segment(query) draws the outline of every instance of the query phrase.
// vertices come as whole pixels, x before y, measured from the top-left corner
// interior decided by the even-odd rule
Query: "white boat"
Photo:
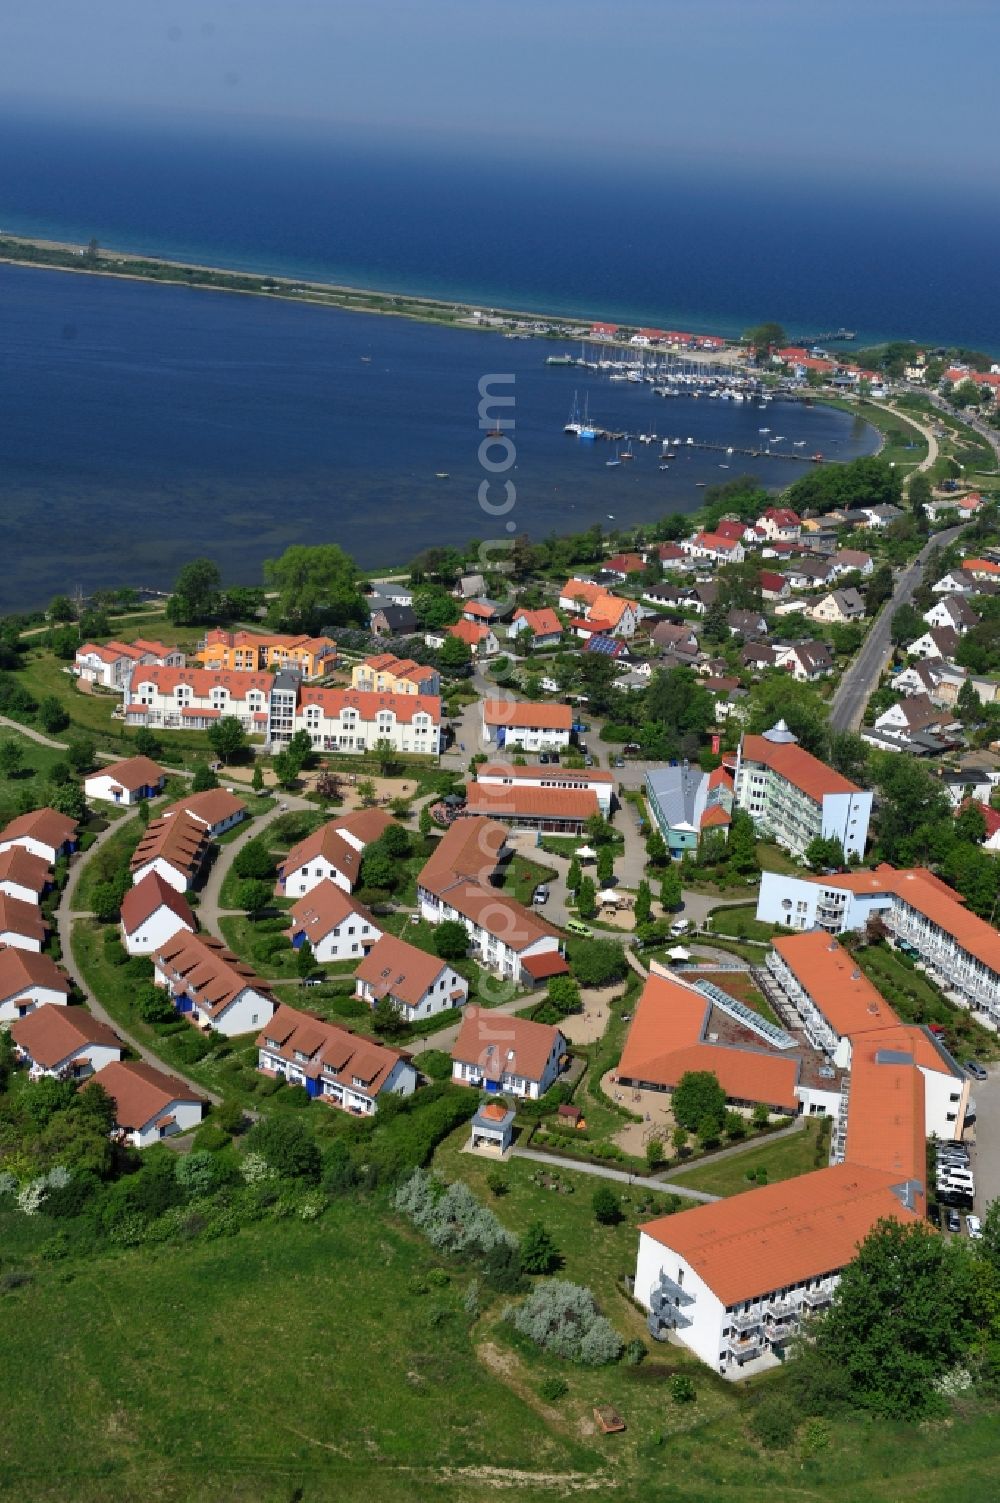
[[[800,440],[798,441],[793,441],[793,447],[804,447],[807,441],[804,440]]]
[[[626,441],[625,448],[621,451],[620,458],[623,461],[631,461],[633,457],[631,438]]]
[[[770,433],[770,427],[760,427],[758,430],[759,433],[765,435]]]
[[[727,456],[732,455],[734,452],[732,445],[726,449]]]
[[[579,419],[578,399],[578,395],[575,391],[574,399],[569,418],[564,427],[564,432],[573,435],[579,435],[581,426]]]

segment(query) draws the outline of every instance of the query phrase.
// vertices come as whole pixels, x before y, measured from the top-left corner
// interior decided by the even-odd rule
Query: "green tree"
[[[138,727],[135,736],[135,748],[137,755],[143,756],[155,759],[161,756],[163,751],[162,744],[155,734],[147,727]]]
[[[376,789],[374,781],[370,779],[362,779],[357,784],[357,793],[360,801],[363,807],[371,807],[376,802]]]
[[[15,778],[19,776],[24,766],[25,750],[22,743],[12,738],[8,738],[0,742],[0,771],[6,778]]]
[[[745,810],[733,809],[728,840],[728,863],[733,872],[739,875],[747,876],[758,873],[760,869],[756,849],[756,838],[752,819]]]
[[[923,1413],[935,1403],[934,1382],[967,1353],[978,1333],[979,1295],[974,1263],[960,1243],[946,1241],[925,1224],[883,1221],[865,1238],[856,1257],[843,1269],[830,1312],[816,1331],[816,1351],[821,1360],[845,1377],[855,1402],[888,1419],[908,1419]]]
[[[666,845],[663,836],[658,828],[653,828],[647,837],[645,843],[645,848],[647,859],[650,865],[657,867],[663,866],[669,858]]]
[[[445,638],[437,653],[438,664],[442,671],[448,674],[457,675],[468,668],[472,660],[472,655],[469,645],[459,637],[448,634]]]
[[[578,891],[582,874],[580,862],[578,858],[574,855],[571,859],[568,867],[566,880],[567,884],[567,889],[570,893]]]
[[[787,346],[787,336],[783,325],[775,321],[767,321],[746,330],[742,337],[744,342],[749,344],[758,358],[766,356],[772,346],[779,348]]]
[[[82,788],[74,782],[60,785],[48,785],[45,792],[46,804],[70,818],[79,821],[85,818],[87,811],[86,802]]]
[[[361,885],[366,888],[391,890],[396,886],[399,875],[399,869],[396,862],[380,842],[373,842],[363,851],[361,865]]]
[[[842,844],[838,838],[817,836],[807,846],[804,853],[804,859],[813,871],[818,872],[831,868],[840,869],[845,865],[845,858]]]
[[[892,570],[888,564],[883,564],[870,576],[865,593],[865,610],[867,616],[875,616],[886,602],[891,598],[893,591],[893,583]]]
[[[550,1274],[560,1266],[562,1260],[553,1238],[543,1223],[536,1221],[529,1225],[521,1240],[521,1264],[524,1271],[529,1274],[538,1275]]]
[[[454,962],[464,959],[468,953],[469,937],[465,926],[460,920],[444,920],[434,928],[433,942],[435,953],[441,959]]]
[[[795,680],[785,670],[775,670],[766,674],[751,690],[749,718],[747,728],[751,733],[761,734],[783,719],[804,749],[824,760],[827,755],[828,745],[827,709],[825,702],[813,686]]]
[[[151,816],[149,800],[143,797],[139,802],[138,807],[138,818],[140,823],[144,826],[148,826]]]
[[[634,906],[634,919],[636,927],[648,923],[652,913],[652,899],[650,886],[646,880],[640,880]]]
[[[617,1225],[622,1219],[622,1212],[618,1197],[607,1185],[601,1184],[594,1191],[592,1197],[592,1206],[595,1218],[599,1225],[612,1226]]]
[[[957,839],[968,844],[981,845],[986,835],[986,820],[981,807],[974,802],[965,803],[956,816],[954,830]]]
[[[77,737],[69,742],[66,749],[66,759],[76,773],[81,774],[91,771],[96,766],[96,747],[94,741],[88,737]]]
[[[898,646],[905,646],[922,636],[927,628],[919,612],[910,603],[905,603],[892,614],[890,626],[891,641]]]
[[[277,612],[284,619],[304,625],[315,625],[322,619],[339,625],[366,619],[360,577],[353,560],[336,544],[322,544],[317,546],[291,545],[279,559],[265,561],[264,575],[267,585],[277,592]]]
[[[207,732],[207,738],[212,749],[223,764],[228,764],[240,759],[247,746],[247,735],[238,719],[231,716],[224,716],[211,724]]]
[[[215,773],[207,763],[201,762],[195,765],[191,783],[191,793],[198,793],[219,787],[218,779]]]
[[[597,911],[596,888],[593,879],[588,876],[582,876],[577,891],[577,909],[580,916],[585,919],[594,917]]]
[[[389,996],[384,996],[376,1002],[372,1009],[371,1016],[372,1026],[376,1035],[388,1039],[396,1038],[406,1031],[406,1021]]]
[[[711,1118],[717,1130],[721,1129],[726,1107],[725,1093],[716,1076],[710,1071],[689,1071],[683,1073],[672,1095],[671,1106],[675,1120],[687,1129],[701,1132],[702,1125]]]
[[[547,987],[547,1004],[560,1020],[581,1010],[581,996],[579,983],[571,977],[564,974],[550,978]]]
[[[264,787],[264,779],[263,770],[259,762],[255,760],[252,776],[251,785],[255,793],[261,793]]]
[[[660,895],[662,905],[667,912],[674,912],[680,907],[683,900],[683,893],[681,876],[679,870],[672,864],[664,873],[661,884]]]
[[[287,750],[300,769],[310,769],[314,764],[316,759],[311,737],[308,731],[302,729],[295,732],[288,743]]]
[[[254,879],[245,879],[240,882],[238,889],[238,902],[252,921],[256,921],[273,903],[273,894],[270,884],[266,881]]]
[[[274,1113],[261,1119],[250,1130],[245,1140],[247,1152],[259,1153],[271,1169],[281,1177],[301,1179],[314,1183],[318,1181],[321,1170],[321,1156],[316,1142],[298,1116],[288,1113]]]
[[[868,748],[859,735],[849,731],[831,733],[829,756],[830,764],[844,776],[864,787],[868,774]]]
[[[176,625],[195,625],[213,620],[218,613],[220,600],[221,576],[218,566],[210,559],[200,558],[191,561],[182,568],[175,583],[173,592],[167,603],[166,613],[169,620]]]
[[[95,883],[92,892],[90,908],[99,923],[108,924],[116,922],[120,914],[120,907],[124,894],[125,882],[121,879]]]
[[[71,600],[63,594],[54,597],[49,607],[48,615],[51,620],[62,623],[69,623],[76,620],[76,610]]]
[[[431,834],[433,827],[433,822],[429,805],[425,803],[421,807],[418,817],[418,829],[421,836],[426,840]]]
[[[663,1161],[663,1143],[655,1137],[649,1139],[646,1144],[645,1153],[647,1168],[652,1173]]]
[[[267,882],[273,881],[276,868],[274,859],[264,839],[259,836],[248,841],[237,853],[233,861],[233,869],[237,877],[244,879],[254,879]]]
[[[297,781],[300,770],[300,764],[288,749],[276,753],[272,759],[272,769],[279,786],[286,791],[294,787]]]
[[[54,734],[63,729],[70,723],[69,716],[60,700],[55,695],[49,695],[41,699],[38,706],[38,718],[43,730],[50,734]]]
[[[296,971],[298,976],[303,979],[310,977],[317,968],[315,955],[311,944],[306,938],[296,951]]]
[[[595,939],[583,939],[574,943],[572,955],[572,965],[575,976],[581,987],[607,987],[626,975],[627,967],[622,946],[613,940]]]
[[[614,861],[612,849],[609,845],[602,845],[598,851],[596,869],[597,880],[603,889],[613,880],[614,872]]]
[[[680,1156],[684,1154],[689,1142],[689,1134],[686,1128],[679,1123],[672,1129],[672,1143],[676,1153]]]

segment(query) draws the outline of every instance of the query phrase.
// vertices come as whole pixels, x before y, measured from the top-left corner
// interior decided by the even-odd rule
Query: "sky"
[[[173,0],[3,0],[0,10],[0,99],[17,111],[222,126],[235,132],[292,132],[317,137],[358,133],[407,145],[436,143],[453,152],[620,160],[624,164],[722,164],[772,175],[790,171],[848,178],[961,180],[995,193],[1000,187],[996,69],[1000,31],[999,0],[600,0]]]

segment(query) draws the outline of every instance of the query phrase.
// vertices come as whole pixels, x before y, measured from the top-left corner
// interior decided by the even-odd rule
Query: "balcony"
[[[773,1300],[768,1306],[766,1313],[769,1318],[776,1321],[784,1321],[792,1317],[796,1317],[800,1308],[797,1302],[791,1299]]]
[[[816,1290],[808,1290],[803,1292],[803,1304],[810,1310],[814,1311],[828,1305],[832,1302],[833,1288],[821,1288]]]
[[[740,1363],[753,1359],[761,1355],[766,1350],[762,1336],[756,1336],[743,1341],[733,1337],[729,1337],[728,1348],[732,1359]]]
[[[730,1325],[735,1332],[742,1333],[760,1326],[763,1320],[763,1314],[761,1310],[750,1312],[740,1312],[730,1317]]]

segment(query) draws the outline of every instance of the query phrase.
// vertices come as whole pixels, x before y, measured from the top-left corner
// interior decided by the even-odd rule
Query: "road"
[[[71,861],[68,879],[56,914],[57,930],[61,948],[63,966],[71,970],[92,1014],[111,1028],[147,1063],[180,1079],[199,1095],[217,1104],[221,1098],[171,1065],[167,1065],[160,1057],[123,1028],[117,1019],[113,1018],[86,984],[75,967],[72,946],[72,931],[74,919],[83,916],[74,909],[74,898],[82,873],[106,840],[122,828],[122,822],[117,822],[101,833],[90,848]],[[134,813],[127,817],[133,819],[138,816]]]
[[[829,722],[832,731],[856,730],[862,721],[869,696],[877,685],[891,653],[891,623],[894,613],[903,605],[909,602],[921,578],[924,563],[933,548],[946,548],[965,530],[961,526],[943,530],[929,539],[915,559],[897,578],[893,594],[871,627],[859,652],[843,676],[831,702]]]

